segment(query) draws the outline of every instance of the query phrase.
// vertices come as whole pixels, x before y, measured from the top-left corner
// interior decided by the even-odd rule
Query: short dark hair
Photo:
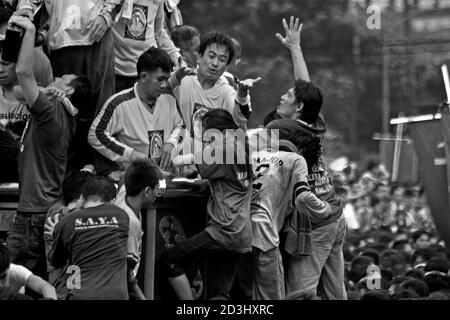
[[[174,65],[169,55],[163,50],[155,47],[151,47],[151,48],[144,52],[139,58],[137,63],[137,67],[138,77],[143,72],[153,72],[160,68],[164,72],[170,73],[173,69]]]
[[[125,184],[126,192],[127,196],[136,196],[141,192],[147,187],[153,189],[157,186],[158,182],[162,177],[161,171],[152,161],[148,160],[137,160],[130,163],[125,173]]]
[[[418,269],[410,269],[405,273],[405,277],[406,276],[418,279],[423,281],[425,278],[425,274],[422,270]]]
[[[429,274],[425,276],[424,281],[427,285],[429,289],[430,292],[440,291],[443,290],[447,291],[450,290],[450,277],[446,275],[436,274]]]
[[[392,296],[392,300],[400,300],[419,299],[420,297],[415,291],[407,289],[398,289]]]
[[[301,120],[309,124],[315,123],[317,121],[323,102],[323,95],[321,89],[316,86],[312,83],[300,79],[295,81],[294,91],[295,95],[295,99],[296,103],[303,103],[303,107],[301,112],[300,119]]]
[[[436,271],[445,273],[446,274],[449,272],[450,266],[449,260],[443,257],[438,256],[432,258],[428,260],[424,269],[424,272]]]
[[[74,88],[74,93],[70,96],[70,100],[74,107],[76,107],[78,110],[77,118],[82,119],[92,119],[95,113],[94,98],[92,86],[90,80],[86,76],[82,75],[76,75],[76,77],[71,81],[69,85]]]
[[[225,46],[227,50],[229,55],[227,64],[229,65],[234,58],[235,54],[235,51],[233,43],[230,37],[221,33],[215,32],[209,32],[209,33],[202,35],[200,39],[199,53],[202,57],[203,56],[208,46],[215,44],[219,46]]]
[[[212,129],[217,129],[220,131],[231,129],[236,130],[238,127],[235,122],[230,112],[224,109],[216,108],[218,109],[213,109],[204,114],[202,121],[202,125],[204,130]]]
[[[10,255],[9,250],[5,242],[0,241],[0,273],[2,273],[9,268],[10,262]]]
[[[95,176],[88,180],[85,185],[82,192],[83,198],[87,200],[92,197],[99,197],[102,201],[106,202],[110,202],[112,200],[116,197],[116,193],[117,191],[113,181],[106,177],[99,176]]]
[[[429,294],[429,289],[427,285],[424,281],[417,279],[413,278],[407,280],[400,284],[400,288],[402,289],[411,290],[415,292],[421,297],[427,297]]]
[[[318,135],[308,132],[305,130],[298,130],[300,131],[295,131],[288,135],[287,140],[291,141],[295,145],[299,152],[305,159],[307,163],[308,170],[311,170],[314,166],[318,164],[323,152],[322,138]]]
[[[64,180],[62,186],[62,194],[65,205],[67,205],[71,202],[77,200],[81,196],[83,188],[86,182],[95,176],[92,173],[84,171],[74,171],[67,176]]]
[[[175,26],[171,31],[171,39],[176,47],[184,49],[183,44],[187,43],[191,43],[194,37],[200,36],[200,32],[195,27],[188,25],[178,25],[180,26]]]

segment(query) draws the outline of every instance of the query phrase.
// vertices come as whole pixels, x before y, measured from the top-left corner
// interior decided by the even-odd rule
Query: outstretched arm
[[[282,45],[290,50],[291,55],[293,64],[294,75],[295,81],[300,79],[305,81],[310,82],[309,72],[308,71],[301,48],[301,33],[303,25],[299,23],[299,18],[294,19],[292,16],[290,19],[289,26],[285,18],[282,21],[285,32],[284,38],[281,34],[277,33],[276,36],[280,41]]]
[[[17,26],[25,30],[16,66],[16,71],[18,82],[22,89],[25,99],[30,107],[34,105],[39,95],[39,89],[33,73],[34,59],[35,26],[29,19],[21,16],[12,16],[9,21],[9,23]]]

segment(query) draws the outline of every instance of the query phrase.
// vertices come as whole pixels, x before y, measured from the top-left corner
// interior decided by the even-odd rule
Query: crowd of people
[[[202,34],[194,26],[176,25],[175,18],[167,22],[167,16],[179,14],[174,1],[116,0],[9,0],[0,2],[0,35],[8,33],[12,26],[24,33],[16,62],[0,59],[1,112],[9,116],[0,121],[0,166],[7,169],[0,182],[19,181],[19,204],[5,244],[0,247],[0,295],[6,299],[28,299],[29,295],[47,299],[147,299],[136,278],[140,266],[143,236],[141,210],[153,205],[158,195],[160,179],[181,175],[208,180],[211,190],[207,205],[208,223],[203,231],[186,239],[178,239],[176,244],[165,251],[159,264],[175,294],[181,299],[194,299],[186,268],[193,262],[207,261],[209,270],[206,292],[210,299],[230,299],[234,288],[238,285],[246,298],[259,300],[377,298],[388,295],[388,288],[399,298],[416,297],[408,291],[422,286],[408,278],[400,281],[401,276],[417,278],[422,275],[429,295],[433,284],[445,296],[444,248],[437,244],[424,248],[418,245],[429,233],[413,234],[414,243],[409,242],[410,215],[420,205],[406,205],[406,193],[396,187],[391,200],[385,181],[376,181],[379,170],[374,167],[348,188],[338,178],[334,184],[323,155],[323,145],[326,123],[321,113],[323,93],[311,80],[301,47],[302,24],[298,18],[282,19],[284,34],[275,34],[281,45],[289,51],[292,59],[294,81],[259,129],[248,129],[247,123],[252,113],[250,91],[261,78],[240,80],[231,73],[239,63],[242,49],[238,41],[223,33],[213,32]],[[351,215],[358,231],[347,232]],[[359,185],[363,188],[363,195],[350,197]],[[0,39],[0,50],[4,52],[8,37]],[[425,265],[424,274],[415,266],[416,262]],[[393,231],[393,221],[404,221]],[[442,277],[435,281],[436,271]]]

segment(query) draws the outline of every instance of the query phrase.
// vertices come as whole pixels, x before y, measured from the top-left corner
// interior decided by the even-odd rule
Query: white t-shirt
[[[6,287],[8,287],[13,294],[24,293],[24,288],[30,276],[34,274],[31,271],[24,267],[20,265],[16,265],[11,263],[8,271],[6,283]]]

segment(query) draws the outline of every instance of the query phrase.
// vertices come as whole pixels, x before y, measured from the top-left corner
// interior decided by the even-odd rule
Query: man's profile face
[[[199,58],[199,54],[198,51],[200,44],[200,37],[196,36],[191,39],[193,40],[181,44],[183,45],[180,46],[181,53],[188,66],[188,67],[196,69]]]
[[[1,56],[2,54],[2,50],[0,50],[0,86],[3,87],[10,87],[17,83],[17,78],[15,69],[16,65],[15,63],[2,60]]]
[[[280,99],[280,103],[277,109],[277,113],[281,116],[286,119],[291,119],[294,114],[296,110],[298,107],[298,105],[295,100],[295,93],[294,88],[290,88]]]
[[[156,71],[150,72],[143,72],[141,76],[141,80],[144,86],[143,85],[146,95],[150,98],[157,99],[161,94],[165,93],[168,87],[168,80],[171,74],[163,71],[160,67]]]
[[[221,45],[217,45],[216,43],[211,43],[206,49],[203,55],[201,55],[198,61],[199,65],[198,74],[207,79],[217,81],[222,75],[225,72],[228,65],[229,54],[228,50],[225,46]]]

